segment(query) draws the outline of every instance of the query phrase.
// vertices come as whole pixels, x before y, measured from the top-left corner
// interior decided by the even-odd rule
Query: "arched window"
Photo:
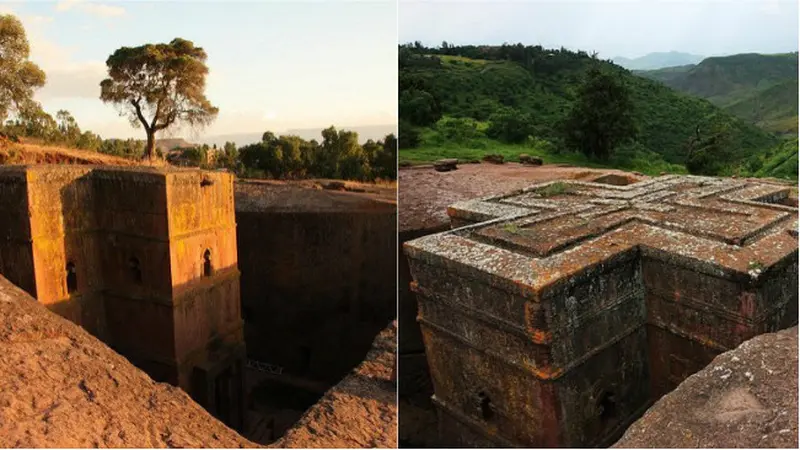
[[[209,249],[206,249],[203,255],[203,276],[208,277],[212,275],[213,269],[211,259],[211,253]]]
[[[491,403],[491,399],[483,392],[479,392],[477,397],[478,401],[478,406],[481,416],[483,420],[488,421],[492,419],[494,414],[493,407]]]
[[[597,402],[597,408],[601,421],[608,422],[617,417],[616,399],[612,392],[603,391],[600,396]]]
[[[134,284],[142,284],[142,273],[139,260],[135,257],[131,257],[128,262],[129,268],[129,272],[131,280]]]
[[[77,283],[77,275],[75,265],[72,261],[66,263],[66,276],[67,292],[70,293],[77,291],[78,284]]]

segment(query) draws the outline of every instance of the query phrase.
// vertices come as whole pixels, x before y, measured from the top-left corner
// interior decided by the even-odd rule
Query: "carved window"
[[[131,280],[134,284],[142,284],[142,273],[139,260],[135,257],[131,257],[128,262],[129,268],[129,272]]]
[[[493,406],[490,398],[482,391],[477,393],[477,405],[480,416],[484,421],[488,421],[492,419],[494,415],[494,411]]]
[[[203,255],[203,276],[208,277],[212,275],[213,271],[212,263],[211,258],[211,253],[209,249],[206,249]]]
[[[77,275],[75,265],[73,262],[69,261],[66,265],[66,276],[67,292],[72,293],[76,292],[78,287],[77,279]]]
[[[597,402],[597,409],[601,422],[607,422],[617,418],[617,406],[616,399],[613,392],[603,391],[600,395]]]

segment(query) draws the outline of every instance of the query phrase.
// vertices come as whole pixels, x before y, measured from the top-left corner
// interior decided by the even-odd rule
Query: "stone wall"
[[[242,302],[248,357],[282,367],[287,373],[331,383],[336,382],[363,359],[373,338],[396,314],[396,208],[394,204],[365,199],[370,207],[345,205],[340,208],[311,208],[275,209],[268,204],[257,207],[243,207],[237,190],[237,233],[239,266],[242,272]],[[318,195],[312,190],[305,190],[308,196]]]
[[[225,402],[233,405],[222,406],[234,427],[243,424],[242,377],[244,349],[239,300],[232,179],[229,174],[162,168],[131,168],[52,166],[13,166],[0,168],[0,186],[11,198],[0,207],[14,210],[14,204],[26,206],[11,215],[0,217],[0,229],[7,238],[0,246],[0,272],[27,290],[51,310],[80,325],[115,348],[157,380],[179,385],[215,412]],[[209,395],[223,381],[225,394]]]
[[[305,448],[395,448],[397,444],[397,423],[396,380],[393,376],[396,363],[397,339],[397,323],[393,322],[376,336],[364,361],[342,380],[328,391],[318,402],[307,411],[296,425],[270,447]]]

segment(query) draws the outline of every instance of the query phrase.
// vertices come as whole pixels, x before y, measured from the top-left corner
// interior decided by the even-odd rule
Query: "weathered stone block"
[[[658,397],[709,362],[716,355],[757,334],[797,324],[797,208],[785,205],[789,187],[752,181],[685,176],[668,176],[624,186],[617,178],[593,183],[570,181],[545,183],[504,195],[457,203],[448,209],[455,230],[410,241],[405,245],[419,306],[419,316],[432,377],[443,442],[458,445],[584,446],[609,444]]]
[[[229,174],[165,168],[142,168],[62,166],[8,166],[0,168],[0,193],[7,194],[0,202],[0,215],[0,257],[0,272],[59,314],[80,325],[108,343],[156,379],[171,382],[196,395],[195,367],[203,367],[206,374],[229,372],[226,365],[241,365],[244,345],[239,300],[239,273],[237,267],[232,178]],[[243,410],[244,404],[241,392],[229,398],[225,411]],[[242,426],[241,413],[219,418],[235,427]],[[206,377],[201,390],[213,389],[216,381]],[[217,405],[210,404],[213,414]]]
[[[457,159],[442,159],[435,161],[433,165],[435,170],[441,172],[445,172],[449,171],[456,170],[458,161]]]

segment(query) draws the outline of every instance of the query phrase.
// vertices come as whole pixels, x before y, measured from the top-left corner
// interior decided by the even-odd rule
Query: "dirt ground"
[[[418,166],[398,169],[399,201],[399,232],[434,228],[446,226],[449,222],[446,212],[447,207],[455,202],[492,195],[523,188],[535,183],[559,179],[572,179],[585,180],[612,173],[631,175],[623,171],[604,169],[594,169],[566,166],[553,165],[531,166],[514,163],[498,164],[460,164],[457,170],[448,172],[437,172],[430,166]]]
[[[377,336],[364,362],[341,382],[329,390],[321,400],[305,413],[299,422],[271,447],[306,448],[395,448],[397,444],[397,419],[396,386],[392,379],[392,369],[395,363],[397,330],[396,321]]]
[[[310,180],[288,181],[258,180],[237,180],[235,187],[236,211],[256,211],[319,212],[345,210],[350,211],[395,208],[396,202],[396,184],[374,184],[332,180]]]

